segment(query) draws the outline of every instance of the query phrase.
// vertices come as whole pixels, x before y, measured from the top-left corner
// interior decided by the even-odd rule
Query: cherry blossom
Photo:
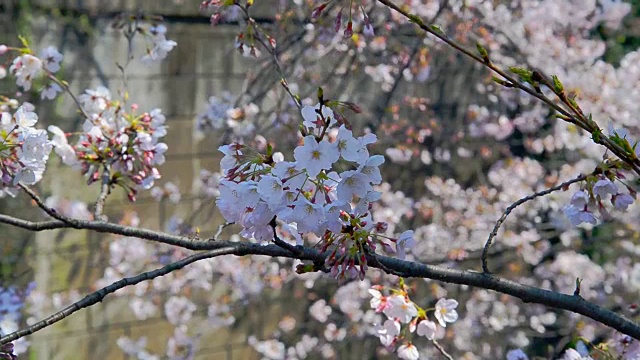
[[[161,25],[152,26],[148,31],[148,36],[152,43],[153,48],[147,48],[146,55],[142,57],[141,61],[144,63],[150,63],[160,61],[164,59],[168,54],[177,44],[175,41],[166,39],[166,32],[167,30],[165,26],[160,24]]]
[[[408,360],[414,360],[419,359],[419,354],[417,349],[413,344],[409,342],[402,345],[397,349],[398,358]]]
[[[414,237],[413,239],[414,231],[412,230],[407,230],[400,235],[396,241],[396,251],[399,258],[404,259],[406,256],[406,249],[412,249],[415,243]]]
[[[314,136],[309,135],[305,137],[303,146],[297,147],[294,151],[294,156],[300,167],[306,170],[308,176],[313,177],[317,176],[321,170],[325,170],[330,169],[331,165],[337,161],[340,155],[336,148],[326,140],[317,141]]]
[[[390,347],[395,343],[397,337],[400,333],[401,325],[397,320],[387,319],[383,325],[378,331],[377,333],[379,337],[380,341],[383,346]]]
[[[30,90],[33,79],[40,74],[42,67],[42,61],[38,58],[30,54],[26,54],[15,58],[9,70],[17,78],[16,83],[26,91]]]
[[[510,350],[507,354],[506,356],[507,360],[529,360],[529,358],[524,352],[522,349],[516,349],[514,350]]]
[[[50,46],[43,49],[40,54],[40,58],[43,63],[43,67],[48,71],[52,73],[56,73],[60,68],[60,63],[63,58],[62,54],[58,51],[56,47]]]
[[[626,210],[634,201],[634,197],[628,194],[618,193],[619,194],[615,194],[612,198],[612,201],[614,205],[615,208],[619,210]]]
[[[593,193],[601,197],[605,197],[610,194],[611,195],[615,195],[618,191],[617,187],[613,182],[608,179],[599,179],[593,186]]]
[[[303,124],[304,126],[313,130],[321,129],[326,126],[331,126],[336,124],[336,121],[333,110],[327,106],[323,105],[320,111],[322,105],[318,104],[313,107],[308,105],[303,107],[301,111],[304,120]]]
[[[442,327],[446,327],[447,322],[451,323],[455,322],[458,318],[458,314],[455,309],[458,305],[457,301],[453,299],[440,298],[436,304],[434,314],[439,323]]]
[[[424,336],[428,339],[430,339],[430,340],[434,338],[436,333],[436,325],[434,322],[427,320],[422,320],[418,323],[416,333],[420,336]]]
[[[15,195],[15,186],[21,182],[27,185],[36,184],[42,178],[52,146],[46,131],[33,128],[38,120],[38,116],[33,110],[33,106],[28,103],[23,103],[12,116],[9,112],[1,112],[0,130],[6,135],[0,141],[0,154],[3,165],[0,169],[1,174],[0,181],[0,194]]]
[[[417,310],[415,306],[412,302],[407,300],[404,296],[397,295],[393,295],[388,298],[388,307],[383,310],[386,315],[391,318],[397,318],[400,322],[405,323],[409,323],[413,317],[417,316]]]

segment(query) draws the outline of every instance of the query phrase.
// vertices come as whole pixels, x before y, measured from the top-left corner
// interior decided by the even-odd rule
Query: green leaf
[[[413,14],[408,14],[407,16],[409,19],[409,21],[418,25],[423,26],[424,24],[423,20],[418,16]]]
[[[509,67],[510,71],[516,74],[520,77],[522,81],[533,84],[532,75],[532,71],[519,67]]]
[[[485,62],[489,62],[489,56],[487,51],[478,41],[476,44],[476,47],[479,53]]]
[[[556,93],[562,93],[564,92],[564,88],[563,85],[559,79],[556,75],[552,75],[553,85],[554,83],[554,89]]]
[[[596,128],[592,133],[592,138],[594,141],[594,142],[598,143],[601,141],[601,137],[602,133],[600,129],[598,128]]]
[[[513,87],[513,84],[505,80],[499,78],[495,76],[492,76],[492,81],[500,85],[507,87]]]
[[[23,36],[22,35],[18,35],[18,37],[22,44],[25,48],[29,48],[29,43],[27,39]]]
[[[439,26],[435,25],[431,25],[430,28],[436,33],[440,35],[445,36],[445,34]]]

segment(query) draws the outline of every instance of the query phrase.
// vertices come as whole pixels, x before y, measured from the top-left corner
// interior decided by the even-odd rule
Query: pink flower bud
[[[376,223],[376,231],[379,232],[385,232],[388,228],[388,224],[385,222],[380,222]]]
[[[352,36],[353,34],[353,26],[352,21],[350,21],[347,23],[347,27],[344,31],[344,36],[348,38]]]
[[[5,54],[8,50],[8,47],[6,45],[2,44],[1,46],[0,44],[0,56]]]
[[[335,32],[337,32],[340,30],[342,22],[342,11],[341,9],[337,16],[335,21],[334,28]]]
[[[210,18],[210,22],[211,26],[215,26],[219,24],[221,19],[221,14],[219,13],[215,13],[217,14],[213,14]]]
[[[321,14],[324,9],[326,8],[327,4],[328,3],[323,3],[315,9],[313,10],[312,15],[312,19],[314,20],[318,18]]]

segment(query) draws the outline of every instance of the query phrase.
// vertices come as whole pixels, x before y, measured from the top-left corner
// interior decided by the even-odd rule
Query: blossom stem
[[[101,191],[96,203],[94,216],[96,220],[107,220],[103,213],[104,205],[107,197],[110,193],[111,183],[110,166],[108,163],[104,163],[103,168],[101,187]]]
[[[431,340],[431,341],[436,349],[446,358],[449,360],[454,360],[452,356],[446,352],[446,350],[434,339]]]

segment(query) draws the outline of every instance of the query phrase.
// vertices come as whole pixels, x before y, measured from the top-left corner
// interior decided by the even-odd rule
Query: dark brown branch
[[[183,268],[187,265],[200,260],[224,255],[233,254],[237,249],[232,246],[219,249],[195,254],[152,271],[146,272],[133,277],[124,278],[94,292],[86,296],[82,299],[68,306],[62,310],[24,329],[9,334],[0,338],[0,344],[5,344],[18,339],[22,337],[30,335],[44,328],[52,325],[62,320],[80,310],[91,306],[101,302],[109,294],[128,286],[132,286],[144,281],[152,280],[153,279]]]
[[[367,261],[370,266],[404,277],[426,278],[449,283],[465,285],[492,290],[518,298],[528,303],[536,303],[569,311],[583,315],[632,337],[640,341],[640,325],[623,316],[589,302],[578,296],[574,296],[525,285],[485,273],[452,269],[402,260],[376,254],[367,256]],[[224,241],[196,241],[160,232],[97,221],[84,221],[78,220],[73,224],[57,221],[32,222],[0,214],[0,222],[34,231],[39,231],[63,228],[71,228],[91,230],[118,235],[136,237],[194,250],[216,250],[233,247],[235,256],[262,255],[312,261],[318,264],[324,264],[328,252],[322,253],[315,249],[303,246],[296,247],[297,255],[275,244],[263,245],[251,243]]]
[[[635,339],[640,340],[640,325],[621,315],[587,301],[581,297],[569,295],[521,284],[516,282],[498,277],[490,274],[446,268],[401,260],[383,256],[378,256],[379,261],[388,268],[399,272],[404,277],[427,278],[448,283],[454,283],[492,290],[518,298],[527,303],[535,303],[569,311],[586,316],[598,322],[613,328],[624,334],[631,336]]]
[[[485,273],[489,273],[487,261],[488,253],[494,239],[497,235],[499,229],[511,212],[517,207],[524,203],[537,198],[565,188],[574,183],[582,181],[586,179],[587,175],[580,174],[577,178],[562,183],[554,187],[534,193],[518,200],[509,206],[498,220],[490,234],[485,244],[482,254],[482,268]]]

